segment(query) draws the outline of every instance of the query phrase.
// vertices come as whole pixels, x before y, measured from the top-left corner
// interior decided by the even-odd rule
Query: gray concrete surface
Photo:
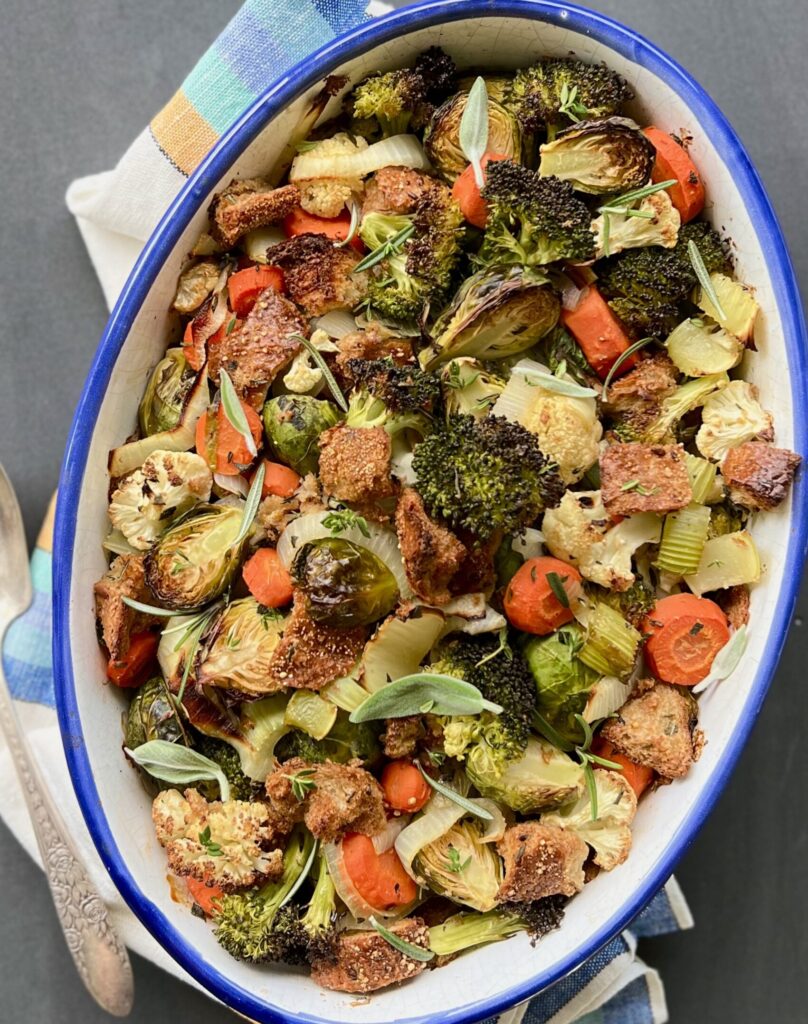
[[[67,0],[5,0],[0,38],[2,245],[0,249],[0,457],[17,485],[32,540],[55,482],[66,430],[105,317],[102,297],[77,232],[63,204],[64,189],[72,177],[110,167],[155,110],[160,107],[237,7],[237,0]],[[803,1024],[808,1018],[808,933],[805,922],[808,839],[808,748],[802,733],[808,709],[805,675],[806,637],[797,617],[769,700],[728,789],[677,871],[698,923],[695,932],[644,943],[643,956],[663,972],[673,1024],[760,1024]],[[590,5],[627,22],[662,46],[696,75],[727,114],[749,148],[783,222],[804,290],[808,288],[808,254],[804,195],[808,157],[808,80],[805,69],[808,34],[805,0],[599,0]],[[7,831],[0,828],[3,892],[0,949],[0,1021],[7,1024],[95,1024],[107,1019],[89,1000],[74,974],[43,881]],[[140,960],[135,965],[138,992],[133,1024],[181,1020],[204,1024],[233,1019],[229,1013]]]

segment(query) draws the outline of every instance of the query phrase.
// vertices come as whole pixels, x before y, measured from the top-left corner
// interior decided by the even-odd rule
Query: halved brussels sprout
[[[190,610],[198,608],[218,597],[230,584],[240,563],[244,541],[235,544],[240,531],[243,513],[242,509],[223,504],[205,505],[197,507],[192,514],[167,530],[148,553],[145,560],[145,573],[147,584],[160,603],[167,608],[179,610]]]
[[[152,373],[138,410],[138,418],[141,435],[145,437],[163,431],[172,429],[178,425],[187,396],[194,382],[195,374],[189,367],[181,348],[172,348],[167,351],[164,358],[159,362]]]
[[[486,762],[466,761],[466,772],[473,785],[485,796],[508,806],[522,814],[529,814],[544,809],[560,806],[578,797],[583,789],[584,779],[582,767],[567,755],[544,740],[531,736],[524,754],[518,761],[510,762],[503,773],[497,774],[493,760]]]
[[[469,93],[459,92],[444,102],[433,114],[424,137],[424,147],[428,157],[438,171],[447,181],[452,182],[463,172],[469,162],[462,149],[459,138],[460,124]],[[521,131],[515,117],[499,102],[488,95],[488,135],[487,150],[519,161],[521,153]]]
[[[538,173],[543,177],[554,176],[571,183],[576,190],[594,194],[605,194],[632,190],[644,185],[649,180],[655,157],[655,148],[630,118],[610,117],[577,123],[561,133],[551,142],[540,146],[541,159]]]
[[[482,843],[482,830],[475,822],[465,819],[454,825],[438,839],[421,848],[414,859],[413,867],[417,875],[425,880],[429,888],[453,901],[480,911],[491,910],[496,904],[497,892],[502,882],[503,872],[502,862],[493,843]]]
[[[132,750],[146,742],[158,740],[174,743],[186,743],[186,734],[182,723],[177,715],[175,704],[163,679],[157,676],[140,686],[133,696],[125,717],[124,730],[124,742],[126,747]]]
[[[430,369],[442,362],[460,356],[469,356],[484,360],[503,359],[520,353],[531,347],[556,325],[560,311],[560,301],[543,281],[515,267],[506,270],[488,269],[478,272],[463,282],[451,303],[435,322],[433,348],[424,350],[420,358],[425,368]]]
[[[396,578],[379,558],[368,549],[341,538],[322,538],[302,546],[292,562],[292,578],[305,595],[308,612],[312,619],[337,627],[346,628],[371,624],[388,615],[396,605],[399,594]]]
[[[317,472],[320,452],[318,442],[322,432],[340,422],[341,416],[336,406],[329,401],[304,395],[283,395],[269,399],[263,407],[263,418],[265,431],[277,458],[288,465],[301,475]]]
[[[201,644],[201,652],[195,676],[198,685],[206,685],[236,690],[250,694],[263,694],[276,688],[269,677],[269,666],[283,630],[284,617],[270,609],[262,608],[254,598],[248,597],[229,604],[212,624]]]

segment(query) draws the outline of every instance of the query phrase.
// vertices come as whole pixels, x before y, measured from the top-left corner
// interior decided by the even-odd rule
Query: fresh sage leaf
[[[435,954],[430,950],[410,943],[402,939],[377,921],[375,917],[371,915],[369,922],[380,936],[394,948],[398,951],[419,962],[428,962],[434,959]]]
[[[713,661],[710,672],[705,679],[692,688],[691,692],[700,693],[714,683],[722,681],[730,676],[737,667],[746,648],[748,640],[747,626],[743,623],[733,634],[725,645],[719,651]]]
[[[512,371],[517,372],[528,380],[543,388],[569,397],[588,398],[596,397],[596,392],[593,388],[584,387],[572,381],[566,380],[556,375],[535,369],[531,367],[517,364]]]
[[[219,766],[215,762],[191,748],[163,740],[151,740],[132,750],[125,748],[125,753],[151,776],[174,785],[183,786],[199,781],[214,781],[218,783],[222,800],[227,801],[230,796],[229,782]]]
[[[243,437],[251,456],[256,457],[257,449],[243,408],[230,378],[226,370],[220,369],[220,399],[226,417],[234,429]]]
[[[255,474],[245,504],[241,525],[237,536],[233,543],[233,547],[238,547],[247,535],[251,528],[261,500],[262,489],[266,470],[265,464],[262,462]]]
[[[350,720],[355,723],[388,718],[398,718],[420,714],[425,706],[430,705],[430,711],[437,715],[476,715],[486,710],[498,715],[502,710],[500,706],[484,699],[479,690],[470,683],[452,676],[425,672],[419,672],[399,679],[386,685],[369,696],[350,716]]]
[[[459,140],[462,151],[473,167],[475,180],[478,188],[482,189],[484,182],[481,160],[487,148],[489,123],[488,114],[488,95],[484,79],[478,76],[470,89],[459,127]]]

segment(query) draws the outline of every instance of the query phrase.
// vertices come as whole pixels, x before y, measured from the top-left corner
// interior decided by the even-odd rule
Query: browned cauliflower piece
[[[272,823],[268,808],[262,803],[235,800],[208,802],[196,789],[187,789],[184,795],[177,790],[169,789],[159,793],[153,802],[152,815],[158,841],[166,850],[169,866],[175,874],[193,878],[207,885],[216,885],[226,892],[232,892],[264,880],[278,878],[282,870],[282,850],[269,848],[278,833]]]

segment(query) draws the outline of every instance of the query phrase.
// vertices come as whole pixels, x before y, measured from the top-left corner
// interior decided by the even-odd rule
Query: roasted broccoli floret
[[[623,591],[608,590],[597,586],[592,586],[593,597],[598,601],[602,601],[621,613],[635,628],[639,628],[647,614],[655,604],[655,596],[653,588],[638,574],[633,584]]]
[[[446,956],[506,938],[520,931],[527,931],[534,942],[559,926],[562,919],[567,898],[556,894],[530,903],[504,903],[493,910],[482,913],[467,911],[453,915],[443,922],[429,929],[429,947],[439,956]]]
[[[481,769],[504,768],[508,762],[519,759],[526,748],[537,703],[536,686],[531,672],[520,653],[511,649],[504,634],[498,638],[489,634],[474,636],[462,634],[441,645],[431,667],[432,671],[461,678],[477,687],[486,699],[501,706],[503,710],[497,715],[487,712],[474,716],[456,716],[444,722],[444,749],[447,754],[474,763]]]
[[[630,89],[620,75],[603,65],[593,64],[570,58],[546,58],[531,66],[517,72],[506,92],[504,103],[515,115],[525,131],[532,132],[545,128],[550,139],[560,127],[579,120],[611,116],[619,113],[623,102],[631,97]]]
[[[292,833],[283,857],[283,869],[281,877],[258,888],[245,892],[223,896],[218,902],[214,920],[215,936],[220,945],[238,960],[256,963],[277,959],[279,951],[287,945],[287,941],[273,934],[273,926],[280,910],[292,891],[301,880],[301,873],[309,868],[314,839],[308,829],[298,828]]]
[[[327,736],[322,740],[316,740],[299,730],[292,730],[280,740],[275,750],[278,760],[284,762],[293,758],[297,758],[314,763],[323,763],[329,761],[345,764],[355,759],[363,761],[366,767],[372,766],[380,759],[381,749],[378,738],[378,729],[375,723],[350,723],[347,713],[340,712],[336,722]]]
[[[558,503],[564,490],[557,468],[541,451],[534,435],[518,424],[493,415],[478,420],[469,414],[449,418],[444,427],[430,434],[414,449],[413,466],[419,491],[430,513],[443,517],[453,526],[467,529],[485,541],[498,530],[513,534],[530,523],[545,509]]]
[[[722,502],[712,506],[708,531],[708,539],[743,530],[749,513],[727,498]]]
[[[242,768],[240,755],[233,746],[225,742],[200,733],[194,745],[198,751],[218,764],[230,784],[232,798],[246,801],[254,799],[262,790],[262,786],[246,776]]]
[[[384,257],[373,269],[369,285],[368,302],[371,311],[385,319],[400,322],[416,322],[433,299],[442,297],[450,287],[453,273],[461,253],[460,246],[462,215],[449,190],[436,184],[423,194],[413,214],[408,216],[371,212],[363,218],[360,233],[362,239],[372,251],[387,246]]]
[[[560,260],[582,261],[595,256],[595,242],[591,227],[591,215],[586,205],[576,195],[571,185],[552,176],[543,178],[528,168],[508,159],[488,164],[483,195],[490,205],[486,232],[477,259],[482,266],[505,266],[514,264],[523,267],[540,266]]]
[[[367,428],[382,427],[393,437],[408,429],[416,430],[422,436],[429,432],[431,425],[430,417],[441,399],[440,381],[431,374],[414,367],[401,367],[388,360],[349,360],[348,367],[357,385],[350,397],[345,423],[348,428]]]
[[[609,301],[612,308],[633,335],[663,337],[670,333],[682,318],[679,306],[689,295],[698,281],[688,253],[688,241],[695,241],[708,272],[727,270],[730,264],[722,238],[708,225],[700,221],[681,226],[677,243],[672,249],[653,246],[628,250],[597,263],[598,287]]]
[[[352,113],[360,128],[365,129],[361,134],[367,134],[368,123],[373,127],[377,126],[382,137],[395,135],[425,126],[435,105],[453,90],[456,64],[440,47],[431,47],[418,56],[414,67],[371,75],[356,87],[352,96]]]

